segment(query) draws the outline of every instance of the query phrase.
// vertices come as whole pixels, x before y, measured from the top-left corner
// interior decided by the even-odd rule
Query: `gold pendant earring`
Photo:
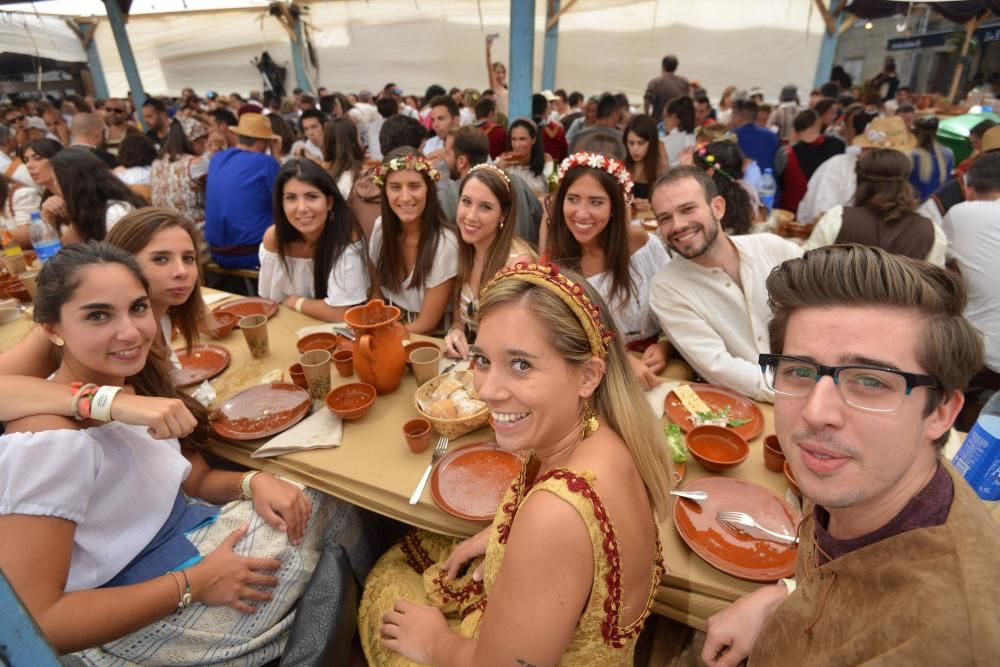
[[[581,431],[581,440],[587,438],[599,429],[600,425],[595,411],[591,402],[587,401],[584,406],[583,425]]]

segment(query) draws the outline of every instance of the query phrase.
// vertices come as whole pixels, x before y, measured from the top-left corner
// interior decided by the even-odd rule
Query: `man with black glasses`
[[[794,582],[762,587],[710,619],[702,657],[709,665],[734,666],[749,656],[751,665],[951,665],[994,664],[1000,652],[996,602],[1000,597],[1000,572],[995,561],[1000,549],[1000,530],[968,484],[942,459],[941,451],[963,402],[962,389],[983,362],[982,337],[963,315],[967,294],[961,279],[941,268],[858,244],[819,248],[778,266],[766,280],[773,316],[768,326],[772,353],[759,356],[765,381],[774,392],[774,428],[805,500]]]

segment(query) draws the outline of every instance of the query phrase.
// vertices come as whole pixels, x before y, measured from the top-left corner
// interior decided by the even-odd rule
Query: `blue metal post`
[[[297,87],[305,91],[312,91],[312,86],[306,72],[304,58],[304,36],[301,21],[296,17],[294,20],[294,28],[297,40],[292,42],[292,53],[296,76]]]
[[[125,15],[118,0],[104,0],[108,17],[113,33],[132,96],[132,100],[138,113],[136,114],[144,129],[147,129],[142,118],[141,109],[146,99],[137,65],[135,61],[125,26]]]
[[[110,97],[99,54],[95,40],[93,36],[97,29],[97,24],[93,22],[76,21],[76,24],[84,38],[89,40],[86,50],[91,77],[94,85],[96,97],[103,99]]]
[[[824,28],[823,36],[814,83],[814,88],[817,88],[830,80],[830,74],[834,64],[839,36],[839,29],[842,23],[844,14],[842,11],[835,19],[836,30],[831,36]]]
[[[542,84],[542,88],[550,91],[555,89],[555,77],[557,65],[558,53],[558,36],[559,24],[557,21],[545,34],[543,63]],[[554,15],[560,10],[560,0],[552,0],[551,9]],[[547,15],[547,21],[552,18]]]
[[[534,27],[535,19],[535,0],[511,0],[510,19],[509,106],[509,119],[513,120],[522,117],[531,117],[531,99],[533,91]]]

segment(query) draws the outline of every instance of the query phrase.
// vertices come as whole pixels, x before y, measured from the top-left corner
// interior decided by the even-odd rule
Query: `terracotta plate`
[[[447,512],[460,518],[476,521],[491,521],[502,498],[512,480],[521,470],[522,462],[516,455],[501,449],[493,443],[481,443],[465,446],[450,452],[437,463],[432,472],[430,480],[432,497],[439,506]]]
[[[230,312],[239,318],[251,315],[264,314],[270,319],[278,312],[278,303],[274,301],[261,297],[248,297],[229,301],[213,309],[213,312]]]
[[[743,533],[729,531],[716,521],[716,514],[721,511],[740,511],[748,513],[764,526],[774,531],[795,536],[801,517],[779,497],[764,487],[744,480],[720,477],[707,477],[691,482],[684,487],[685,491],[707,491],[709,499],[700,503],[676,497],[673,506],[674,523],[679,534],[692,550],[711,565],[728,574],[752,581],[772,581],[793,575],[798,546],[755,538]]]
[[[748,442],[761,434],[764,426],[764,419],[760,408],[750,399],[724,387],[710,384],[692,383],[688,386],[714,411],[730,406],[730,417],[734,419],[751,419],[743,425],[729,427],[745,438]],[[668,418],[679,426],[686,432],[693,428],[690,414],[672,390],[665,399],[665,411]]]
[[[177,387],[188,387],[213,378],[225,371],[231,361],[231,356],[227,349],[217,345],[208,344],[193,346],[189,355],[183,347],[175,351],[182,366],[181,370],[173,369],[172,376]]]
[[[308,392],[293,384],[285,383],[272,383],[253,386],[227,399],[212,416],[212,426],[215,432],[222,437],[237,440],[253,440],[272,436],[294,425],[308,413],[312,403]]]

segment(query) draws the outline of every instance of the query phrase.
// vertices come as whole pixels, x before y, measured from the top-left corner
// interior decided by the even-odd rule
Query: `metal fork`
[[[431,462],[426,469],[421,479],[409,500],[409,505],[414,505],[418,502],[429,479],[430,474],[433,467],[444,455],[447,451],[449,444],[449,438],[442,436],[438,441],[433,451]]]
[[[775,532],[763,527],[751,515],[741,512],[736,512],[727,511],[717,513],[716,518],[718,521],[726,526],[742,532],[750,533],[750,530],[756,530],[767,535],[776,540],[792,544],[798,544],[798,537]]]

